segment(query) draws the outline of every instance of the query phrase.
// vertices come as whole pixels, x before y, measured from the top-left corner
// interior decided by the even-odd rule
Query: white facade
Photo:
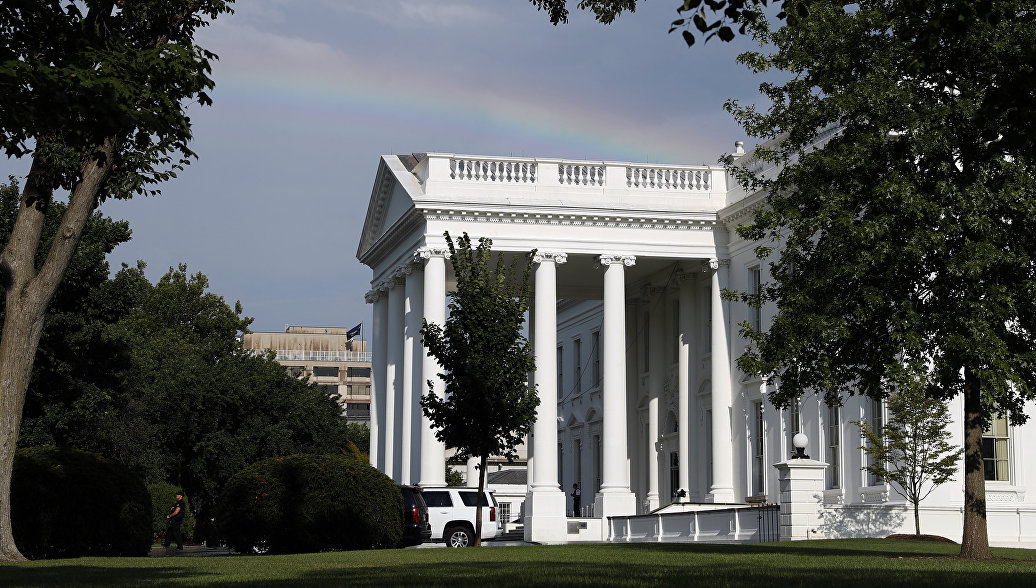
[[[778,503],[777,472],[772,466],[791,454],[792,411],[779,412],[766,401],[767,383],[740,373],[733,362],[745,346],[736,326],[745,320],[767,324],[771,309],[759,311],[720,299],[723,288],[749,291],[768,278],[767,269],[733,230],[761,200],[761,194],[745,197],[718,166],[658,166],[637,164],[425,154],[382,157],[357,255],[375,274],[367,300],[374,304],[371,463],[399,482],[443,485],[444,451],[416,403],[438,367],[422,350],[416,331],[422,319],[442,324],[453,279],[446,257],[444,233],[492,237],[494,251],[523,255],[536,249],[530,330],[537,368],[533,376],[542,402],[529,445],[529,481],[524,507],[526,540],[546,542],[609,538],[608,517],[648,512],[674,501],[674,491],[684,490],[691,502],[733,504],[755,499]],[[912,530],[912,518],[888,487],[871,484],[860,468],[865,458],[853,420],[878,418],[870,400],[851,397],[836,415],[814,397],[806,397],[798,410],[799,428],[810,438],[809,454],[828,464],[814,536],[872,536]],[[1036,496],[1025,494],[1036,473],[1026,449],[1036,441],[1036,424],[1009,428],[1000,480],[986,483],[990,539],[995,544],[1036,543]],[[921,531],[959,539],[962,519],[962,481],[944,484],[925,503]],[[585,526],[569,526],[570,487],[580,483]],[[959,424],[954,429],[956,443],[963,438]],[[958,400],[950,408],[960,415]]]

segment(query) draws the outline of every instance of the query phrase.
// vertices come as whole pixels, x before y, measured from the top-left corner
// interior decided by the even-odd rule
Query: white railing
[[[601,165],[570,163],[563,163],[558,166],[559,172],[559,184],[564,185],[601,186],[605,186],[605,167]]]
[[[475,181],[495,183],[509,183],[530,184],[536,182],[537,166],[536,162],[526,162],[488,159],[458,158],[450,158],[450,179],[465,181]]]
[[[451,183],[455,182],[535,187],[544,186],[603,188],[685,193],[694,192],[726,191],[723,167],[704,165],[661,165],[558,160],[506,157],[490,157],[444,154],[428,154],[427,158],[414,172],[422,183],[426,181]]]
[[[668,167],[626,166],[627,187],[647,189],[689,191],[709,191],[711,184],[711,170],[696,170]]]
[[[608,540],[614,542],[650,541],[655,542],[713,542],[732,543],[778,541],[778,511],[776,505],[684,505],[687,510],[674,512],[657,511],[651,514],[608,517],[610,528]]]
[[[275,361],[326,361],[349,362],[372,362],[372,352],[332,351],[290,350],[275,350]],[[257,355],[263,354],[267,350],[252,349],[251,352]]]

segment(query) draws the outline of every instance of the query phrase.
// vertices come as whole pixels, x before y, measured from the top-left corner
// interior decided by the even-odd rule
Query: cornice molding
[[[481,211],[436,208],[423,210],[425,219],[446,222],[469,222],[566,226],[653,229],[657,230],[710,231],[720,222],[715,218],[654,218],[647,215],[603,215],[554,212],[548,213]]]

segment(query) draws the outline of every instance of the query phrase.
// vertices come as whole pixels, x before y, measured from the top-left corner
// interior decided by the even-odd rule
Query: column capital
[[[563,264],[567,262],[567,253],[562,252],[542,251],[537,250],[533,258],[533,263],[542,263],[546,261],[552,261],[556,264]]]
[[[414,261],[427,260],[433,257],[441,258],[445,258],[449,256],[449,250],[444,247],[423,247],[414,252]]]
[[[636,262],[636,256],[615,254],[607,254],[598,256],[598,263],[601,265],[616,265],[633,266]]]
[[[720,269],[722,267],[728,267],[731,259],[725,258],[712,258],[705,262],[702,263],[702,271],[706,273]]]
[[[405,285],[405,272],[401,271],[401,268],[397,268],[391,275],[391,276],[383,280],[380,284],[384,290],[388,291],[398,286],[401,287]]]
[[[369,304],[377,303],[382,296],[382,289],[372,289],[365,294],[365,302]]]

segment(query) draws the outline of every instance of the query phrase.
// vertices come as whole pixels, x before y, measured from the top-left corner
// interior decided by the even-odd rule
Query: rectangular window
[[[464,505],[470,507],[476,507],[478,499],[478,492],[460,492],[459,494]],[[495,501],[492,495],[487,492],[483,494],[482,502],[483,500],[483,506],[495,506]]]
[[[793,437],[801,431],[801,423],[799,398],[791,400],[787,412],[788,419],[787,426],[788,438],[787,436],[788,450],[790,455],[795,455],[795,449],[793,443]]]
[[[317,377],[339,377],[339,368],[336,366],[315,366],[313,369],[313,375]]]
[[[511,522],[511,503],[500,503],[498,506],[500,521],[504,523],[508,523]]]
[[[840,454],[840,437],[839,406],[832,406],[828,408],[828,424],[827,429],[828,437],[827,441],[828,481],[827,488],[834,489],[840,488],[840,470],[839,466]]]
[[[574,482],[579,484],[580,488],[583,488],[582,471],[582,444],[581,439],[577,439],[575,442],[574,471]]]
[[[679,301],[674,299],[672,306],[672,315],[670,321],[671,329],[672,355],[671,361],[676,364],[679,360],[680,339],[679,335],[680,329],[679,306]]]
[[[881,400],[871,398],[869,401],[869,411],[868,420],[870,429],[877,435],[882,436],[881,430],[883,426],[883,410]],[[868,485],[875,486],[883,484],[884,480],[880,477],[870,472],[866,472]],[[867,453],[867,462],[868,466],[875,464],[875,458]]]
[[[453,505],[449,491],[423,490],[422,495],[428,507],[452,507]]]
[[[598,388],[601,384],[601,358],[600,335],[600,331],[593,331],[591,337],[592,345],[593,385]]]
[[[347,378],[371,378],[371,367],[347,367]]]
[[[284,367],[290,376],[296,377],[300,377],[304,375],[305,371],[304,366],[299,366],[289,365]]]
[[[573,342],[573,357],[575,376],[574,392],[577,394],[581,393],[582,389],[581,382],[582,371],[581,360],[581,339],[576,338]]]
[[[643,371],[645,372],[650,370],[650,342],[651,338],[650,325],[650,316],[648,312],[644,312],[643,315],[643,327],[644,339],[642,347],[644,356],[643,359]]]
[[[710,491],[713,485],[713,451],[712,428],[712,410],[706,410],[705,415],[705,436],[706,482],[706,492]]]
[[[563,381],[563,347],[559,346],[557,349],[556,363],[557,361],[557,395],[559,398],[563,397],[564,386]]]
[[[753,426],[752,433],[752,452],[753,458],[752,465],[753,487],[753,496],[759,496],[765,495],[764,483],[765,479],[764,454],[764,411],[763,402],[760,400],[752,403]]]
[[[598,434],[593,437],[594,467],[595,471],[594,488],[593,493],[595,494],[600,490],[601,486],[602,465],[603,461],[601,438]]]
[[[758,296],[761,292],[761,275],[760,268],[757,266],[749,269],[749,289],[751,295]],[[749,323],[754,330],[760,330],[761,322],[761,307],[757,306],[750,306],[748,310],[749,312]]]
[[[678,498],[677,493],[679,489],[679,456],[678,452],[670,452],[669,458],[670,500],[675,502]]]
[[[705,315],[706,313],[704,324],[705,328],[704,339],[705,343],[704,348],[706,353],[711,353],[712,347],[712,304],[711,287],[707,287],[704,294],[705,300]]]
[[[322,388],[326,394],[333,396],[338,396],[339,392],[338,385],[320,385],[320,388]]]
[[[1005,415],[1000,415],[992,419],[988,428],[983,432],[982,445],[982,452],[984,464],[984,476],[986,481],[1009,481],[1009,428],[1007,419]]]

